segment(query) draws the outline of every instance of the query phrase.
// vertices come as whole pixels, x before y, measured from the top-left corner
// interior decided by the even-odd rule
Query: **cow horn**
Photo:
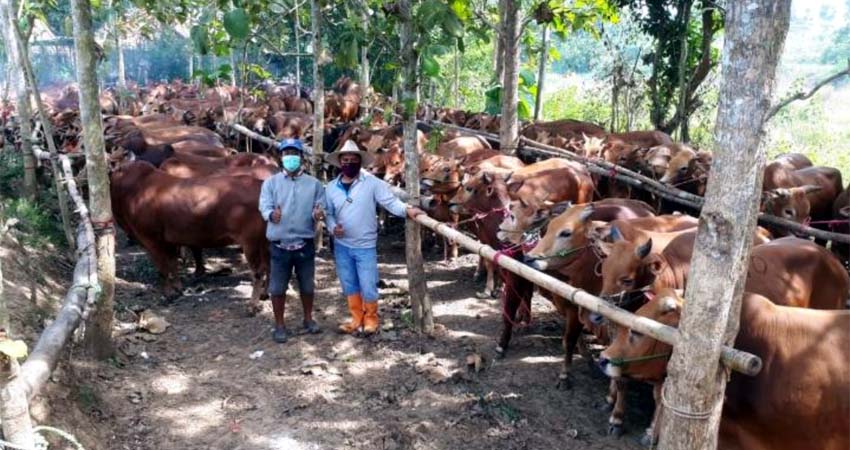
[[[620,231],[616,225],[612,226],[611,226],[609,233],[609,236],[612,242],[614,242],[625,239],[623,237],[623,236]]]
[[[786,188],[781,188],[773,190],[773,193],[778,197],[789,197],[791,194],[790,190]]]
[[[822,190],[822,186],[814,185],[805,185],[800,187],[800,188],[803,192],[807,194],[817,192],[821,190]]]
[[[594,211],[593,206],[588,204],[580,214],[579,217],[579,221],[581,222],[585,222],[590,218]]]
[[[637,247],[635,251],[636,256],[641,259],[645,258],[649,253],[652,247],[652,239],[650,238],[643,244]]]

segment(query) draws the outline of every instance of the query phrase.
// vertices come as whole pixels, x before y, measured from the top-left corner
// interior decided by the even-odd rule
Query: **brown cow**
[[[827,221],[831,220],[833,213],[833,205],[837,196],[842,192],[843,186],[841,173],[837,168],[818,166],[792,170],[785,167],[774,168],[772,178],[763,184],[763,207],[766,212],[791,220],[802,222],[809,217],[816,222]],[[782,229],[770,230],[779,236],[787,235],[788,231]],[[821,228],[827,228],[817,224]]]
[[[279,111],[268,117],[268,125],[276,139],[280,140],[286,138],[301,138],[312,128],[313,122],[313,118],[306,114],[298,112],[287,112]]]
[[[172,298],[180,294],[181,284],[177,271],[178,247],[209,248],[236,245],[240,246],[251,268],[253,288],[251,306],[255,307],[262,293],[263,283],[269,267],[268,242],[265,237],[265,223],[258,212],[258,205],[261,181],[248,176],[218,176],[199,179],[182,179],[165,174],[146,162],[131,162],[121,166],[110,174],[112,206],[117,223],[145,247],[163,279],[163,289],[166,296]]]
[[[772,298],[777,304],[818,309],[835,309],[843,307],[850,291],[850,277],[841,264],[829,251],[810,241],[793,237],[785,237],[754,247],[751,254],[745,289]],[[695,233],[686,233],[669,244],[661,254],[648,256],[642,259],[634,280],[634,290],[650,285],[652,290],[656,292],[664,288],[686,289],[695,237]]]
[[[820,311],[776,305],[767,297],[745,291],[742,301],[739,330],[734,345],[737,349],[762,357],[762,370],[754,377],[733,373],[726,388],[717,448],[748,450],[793,450],[804,448],[839,450],[850,448],[850,356],[850,311]],[[616,379],[626,377],[651,383],[655,387],[656,411],[644,441],[648,445],[657,439],[659,418],[664,412],[660,401],[661,387],[666,375],[667,359],[673,350],[669,345],[620,326],[613,344],[601,354],[600,366],[606,374]],[[683,299],[674,290],[664,290],[637,311],[638,315],[675,327],[679,325]]]

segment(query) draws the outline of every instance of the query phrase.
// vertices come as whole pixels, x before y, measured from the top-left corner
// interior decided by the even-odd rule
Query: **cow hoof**
[[[496,299],[498,299],[500,295],[500,289],[495,289],[490,292],[489,298]]]
[[[492,297],[491,296],[488,292],[484,291],[480,292],[476,292],[475,294],[475,297],[479,299],[489,299]]]
[[[260,294],[259,299],[264,301],[269,299],[270,297],[271,296],[267,293],[269,292],[264,292]]]
[[[474,274],[473,281],[477,283],[484,281],[485,279],[486,274],[483,272],[477,272]]]
[[[262,310],[262,305],[258,302],[251,301],[247,306],[246,309],[246,313],[248,317],[254,317],[259,314]]]
[[[620,424],[609,424],[607,435],[619,438],[624,434],[624,430],[622,425]]]
[[[495,359],[504,359],[504,358],[506,354],[506,349],[500,346],[495,347]]]
[[[561,374],[563,375],[559,375],[559,379],[556,387],[561,390],[571,390],[573,386],[573,383],[570,376],[569,375],[565,375]]]
[[[653,447],[653,446],[658,443],[656,441],[651,434],[647,433],[640,438],[639,442],[641,446],[649,448]]]

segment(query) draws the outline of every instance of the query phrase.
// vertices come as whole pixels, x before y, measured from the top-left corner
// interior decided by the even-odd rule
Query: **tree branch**
[[[490,28],[494,30],[497,34],[501,34],[501,27],[499,24],[495,24],[488,18],[487,18],[485,14],[473,5],[471,9],[474,15],[483,23]]]
[[[765,117],[764,121],[767,122],[777,113],[783,108],[795,101],[808,99],[814,95],[818,90],[827,85],[844,76],[850,76],[850,59],[848,59],[848,66],[843,70],[834,74],[818,83],[810,90],[808,92],[800,91],[777,104],[771,107]]]

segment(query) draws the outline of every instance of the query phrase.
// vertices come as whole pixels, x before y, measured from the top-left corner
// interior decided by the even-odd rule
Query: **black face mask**
[[[351,178],[355,177],[360,173],[361,165],[360,161],[355,163],[345,163],[341,164],[341,171],[346,177]]]

